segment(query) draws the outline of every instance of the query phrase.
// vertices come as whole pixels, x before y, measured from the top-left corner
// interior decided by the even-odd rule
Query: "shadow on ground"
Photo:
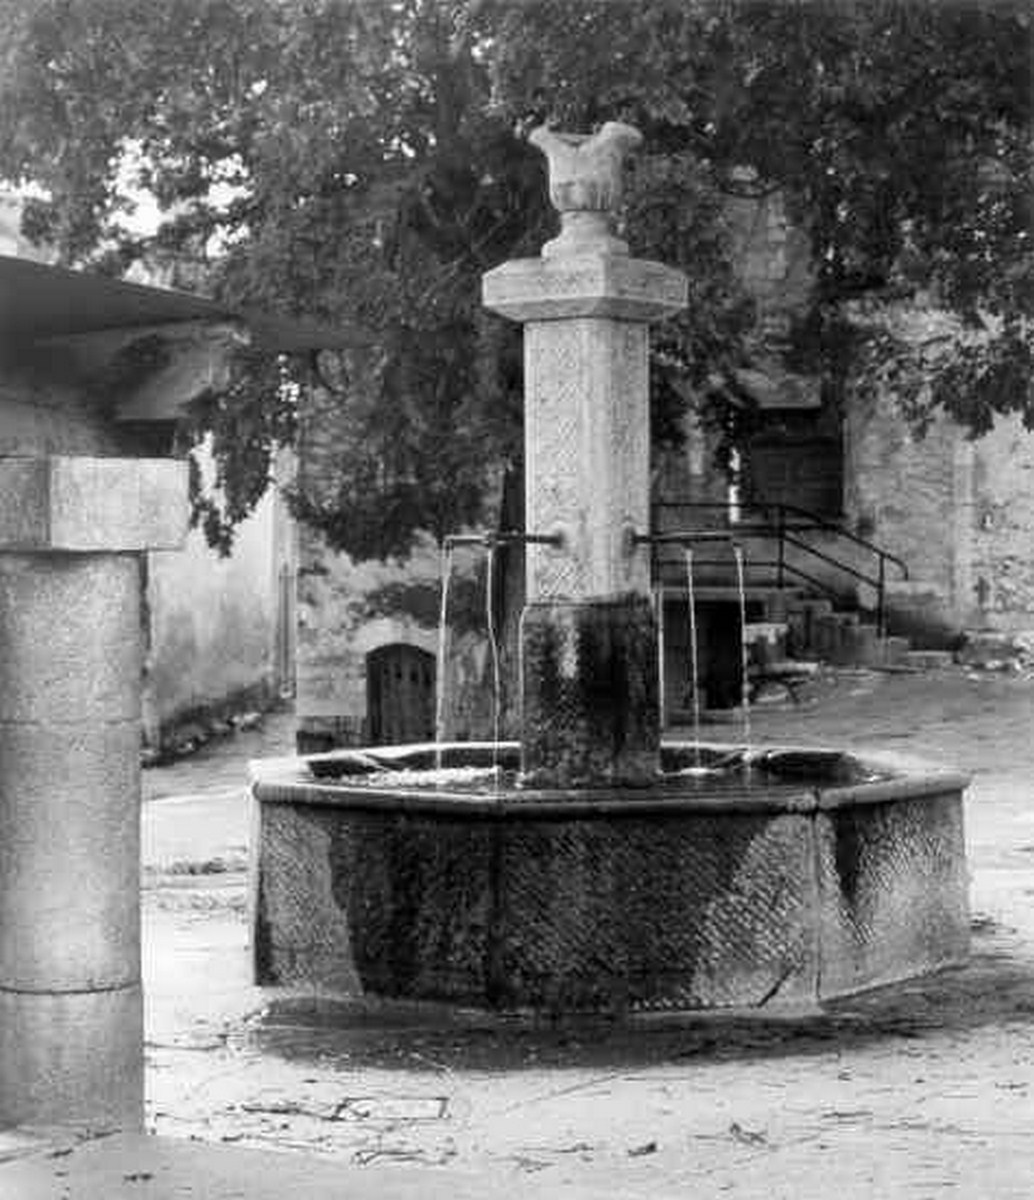
[[[370,1068],[421,1071],[493,1072],[563,1068],[631,1068],[698,1060],[730,1061],[827,1052],[832,1041],[845,1050],[888,1039],[916,1040],[990,1026],[1034,1026],[1034,964],[1015,953],[1009,931],[984,920],[975,922],[973,954],[967,966],[834,1002],[815,1012],[758,1014],[655,1014],[626,1021],[597,1017],[551,1019],[457,1011],[438,1006],[383,1003],[372,1007],[342,999],[291,996],[274,1000],[241,1031],[244,1047],[298,1063],[310,1060],[345,1069]]]

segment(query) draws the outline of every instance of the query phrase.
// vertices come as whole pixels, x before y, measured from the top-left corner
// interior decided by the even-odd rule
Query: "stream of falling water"
[[[499,647],[494,618],[494,582],[497,547],[493,543],[487,550],[486,584],[486,627],[491,656],[493,688],[492,735],[493,746],[492,759],[493,776],[498,784],[499,777],[500,712],[501,708],[501,680]]]
[[[701,770],[700,730],[701,726],[700,699],[698,681],[698,644],[696,620],[694,568],[692,547],[687,546],[684,551],[686,575],[689,631],[689,662],[694,748],[694,765],[697,770]]]
[[[440,570],[441,580],[441,591],[436,668],[435,745],[435,769],[441,771],[444,735],[446,678],[448,631],[448,600],[453,558],[453,547],[447,543],[442,549]]]
[[[733,542],[732,549],[736,565],[737,585],[739,604],[741,647],[741,703],[743,719],[743,734],[745,746],[745,765],[750,763],[752,744],[748,666],[749,662],[749,648],[747,640],[746,599],[743,550],[739,544]]]

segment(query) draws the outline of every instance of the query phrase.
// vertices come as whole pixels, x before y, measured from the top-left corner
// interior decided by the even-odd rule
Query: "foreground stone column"
[[[650,528],[650,448],[648,377],[649,322],[669,316],[686,306],[686,277],[662,264],[630,258],[625,245],[610,233],[609,215],[620,201],[622,156],[641,139],[631,127],[610,123],[591,139],[539,130],[531,138],[550,158],[552,203],[562,212],[562,232],[537,258],[510,262],[484,275],[483,296],[486,307],[524,324],[526,524],[529,533],[558,535],[560,547],[529,546],[523,656],[522,760],[527,780],[545,786],[646,783],[658,770],[660,721],[654,616],[650,597],[649,554],[632,539]]]
[[[94,1129],[141,1127],[143,1118],[143,1032],[140,975],[139,856],[141,639],[139,553],[149,548],[177,548],[186,532],[186,464],[170,460],[53,458],[0,460],[0,642],[4,672],[0,698],[0,1123],[82,1125]]]

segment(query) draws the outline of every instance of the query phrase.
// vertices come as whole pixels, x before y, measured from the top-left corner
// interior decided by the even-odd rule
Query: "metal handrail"
[[[788,544],[823,561],[839,571],[872,587],[876,593],[876,622],[879,633],[885,633],[885,600],[888,563],[896,567],[904,579],[909,579],[908,566],[901,558],[847,529],[797,505],[780,502],[749,505],[757,513],[776,513],[775,525],[754,520],[728,522],[727,531],[715,532],[713,540],[745,538],[771,538],[777,541],[777,557],[775,561],[755,561],[754,566],[776,566],[776,587],[783,588],[788,574],[805,580],[828,595],[835,596],[835,590],[801,568],[787,561],[785,550]],[[870,575],[804,541],[799,535],[814,530],[823,531],[845,539],[876,557],[876,575]],[[728,505],[715,502],[693,502],[661,501],[653,505],[654,513],[666,509],[691,509],[728,513]],[[648,539],[656,544],[688,537],[687,533],[671,534],[657,532]],[[702,565],[721,565],[716,560]],[[790,515],[802,519],[788,521]]]
[[[798,506],[781,502],[771,504],[765,502],[758,506],[762,509],[775,508],[780,514],[793,513],[806,519],[810,523],[805,528],[815,528],[830,532],[851,542],[876,555],[880,558],[897,566],[902,573],[902,577],[907,580],[909,576],[908,566],[900,557],[870,541],[839,525]]]

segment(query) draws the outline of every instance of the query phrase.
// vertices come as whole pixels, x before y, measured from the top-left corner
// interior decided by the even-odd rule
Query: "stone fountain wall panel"
[[[351,995],[416,996],[484,1004],[492,848],[487,825],[307,806],[263,805],[254,938],[258,980],[263,983],[312,985]]]
[[[968,873],[965,866],[962,797],[957,790],[942,794],[875,804],[846,805],[821,811],[816,817],[816,849],[821,885],[822,940],[821,995],[841,995],[964,962],[969,950]]]
[[[493,830],[489,825],[398,814],[386,820],[375,813],[358,813],[336,831],[330,864],[335,902],[350,915],[354,961],[365,991],[395,997],[415,996],[483,1004],[487,994],[486,968],[489,954],[493,880]]]
[[[479,1006],[567,1011],[617,1011],[759,1005],[778,995],[780,1001],[813,1000],[816,986],[814,874],[810,819],[793,814],[679,815],[586,819],[459,820],[339,807],[263,803],[255,919],[256,977],[261,984],[297,985],[347,994],[443,1000]]]
[[[258,983],[277,985],[309,985],[353,995],[362,991],[353,960],[348,911],[338,906],[332,885],[330,849],[338,823],[329,812],[302,805],[262,804],[260,808],[258,837],[253,840],[252,885],[253,889],[252,943]]]
[[[813,914],[808,823],[800,817],[745,814],[732,820],[699,815],[655,818],[522,823],[503,826],[498,927],[504,931],[495,993],[506,1005],[560,1011],[615,1011],[752,1006],[776,993],[805,1000],[814,995]]]
[[[257,982],[296,985],[346,994],[449,1001],[488,1008],[615,1012],[810,1004],[965,961],[969,926],[960,780],[926,776],[815,793],[793,791],[777,801],[746,796],[637,807],[635,788],[569,813],[562,798],[498,808],[491,798],[385,797],[385,802],[341,785],[276,785],[277,800],[260,797],[261,824],[254,909]]]

